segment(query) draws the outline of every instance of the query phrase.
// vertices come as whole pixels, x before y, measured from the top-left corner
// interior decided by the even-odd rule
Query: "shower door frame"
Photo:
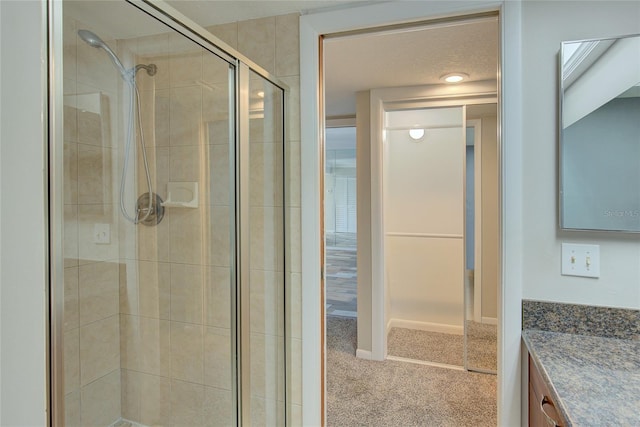
[[[234,108],[235,151],[234,178],[235,202],[232,212],[234,219],[230,247],[232,272],[235,276],[235,295],[231,296],[232,355],[232,395],[237,425],[250,424],[250,352],[241,349],[250,349],[249,282],[250,273],[249,206],[249,78],[252,71],[282,91],[282,161],[286,164],[286,143],[288,135],[289,87],[275,76],[173,8],[162,1],[142,0],[122,0],[194,42],[234,66]],[[47,421],[49,426],[64,427],[65,402],[64,389],[64,258],[63,146],[64,141],[63,106],[63,0],[47,0],[45,23],[47,38],[45,47],[48,59],[48,75],[46,93],[48,97],[48,195],[47,199],[49,232],[48,275],[49,279],[47,317],[47,358],[46,362],[47,384]],[[284,424],[289,426],[288,389],[288,330],[283,322],[283,385]],[[288,284],[287,275],[286,238],[287,211],[283,202],[282,208],[283,228],[283,296]],[[283,167],[282,194],[286,201],[286,173]],[[288,312],[285,297],[283,297],[283,313],[285,320]]]

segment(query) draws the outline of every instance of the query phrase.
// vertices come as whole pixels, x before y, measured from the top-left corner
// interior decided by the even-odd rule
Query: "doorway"
[[[320,185],[323,114],[320,109],[321,79],[322,71],[320,59],[321,40],[324,35],[427,19],[435,19],[487,11],[498,11],[500,20],[499,53],[500,57],[498,119],[501,140],[498,147],[500,192],[499,199],[499,253],[501,262],[498,293],[498,381],[499,424],[516,425],[521,423],[521,333],[522,249],[519,237],[523,229],[522,212],[522,141],[520,127],[524,118],[520,89],[523,84],[521,69],[521,4],[517,2],[499,2],[482,1],[461,3],[443,2],[396,2],[302,16],[300,21],[301,73],[308,77],[301,82],[301,96],[307,101],[301,104],[301,133],[303,140],[310,142],[301,146],[302,176],[302,251],[308,255],[303,258],[302,306],[304,311],[302,330],[305,337],[302,366],[303,378],[303,422],[307,424],[321,424],[324,418],[325,399],[323,323],[321,305],[317,303],[322,296],[324,284],[321,273],[322,259],[320,229],[321,198]]]
[[[325,258],[326,297],[325,302],[326,316],[356,318],[357,314],[357,233],[356,130],[355,126],[340,126],[338,127],[328,127],[325,132],[326,137],[324,186],[325,190],[324,201],[324,229],[326,253]]]
[[[387,151],[375,140],[389,137],[389,129],[385,129],[385,136],[375,136],[376,125],[382,130],[381,124],[373,122],[382,118],[381,105],[387,98],[397,103],[396,110],[408,110],[420,102],[440,102],[449,107],[461,104],[461,98],[473,96],[483,98],[482,102],[497,102],[497,40],[498,28],[496,15],[483,15],[445,22],[425,23],[408,28],[381,29],[373,35],[360,33],[326,37],[323,46],[325,57],[325,67],[326,119],[334,116],[329,114],[335,102],[331,97],[332,85],[340,87],[341,81],[335,75],[348,79],[344,72],[332,73],[330,55],[334,44],[344,44],[358,45],[359,39],[368,37],[375,38],[376,54],[386,60],[379,65],[386,68],[389,62],[396,62],[397,57],[387,58],[384,53],[385,39],[397,37],[411,47],[417,44],[406,40],[417,35],[423,29],[432,37],[426,37],[426,45],[414,49],[420,53],[429,48],[429,43],[445,38],[440,32],[451,34],[489,22],[493,32],[492,56],[482,56],[493,58],[492,73],[480,79],[452,86],[445,85],[439,79],[446,73],[432,70],[432,81],[414,81],[409,84],[402,72],[393,75],[393,82],[387,86],[360,87],[353,103],[358,109],[355,119],[358,131],[358,197],[369,198],[364,203],[358,202],[358,249],[370,249],[370,257],[364,264],[358,263],[358,298],[357,353],[360,358],[382,360],[387,357],[386,334],[391,326],[387,315],[390,302],[384,297],[388,290],[384,281],[388,261],[384,256],[386,235],[372,232],[387,215],[385,205],[375,200],[383,198],[381,182],[375,183],[374,176],[381,177],[381,156],[373,150]],[[461,336],[464,329],[463,313],[465,304],[463,299],[464,257],[463,245],[459,245],[459,276],[451,283],[456,283],[459,303],[456,330]],[[464,166],[464,113],[460,117],[460,164]],[[403,297],[420,310],[419,304],[411,294]],[[369,173],[368,188],[366,180],[359,180],[362,169]],[[459,199],[458,217],[463,219],[463,198]],[[393,97],[390,92],[398,89],[395,84],[402,86],[399,97]],[[488,40],[487,34],[466,37],[472,39]],[[361,221],[363,206],[369,215],[368,221]],[[435,53],[428,56],[432,64],[439,64]],[[367,283],[360,279],[370,272],[371,281]],[[460,169],[460,187],[462,193],[464,172]],[[360,245],[360,239],[371,239],[370,245]],[[408,272],[407,267],[394,266],[396,271]],[[450,67],[452,59],[445,56],[443,62]],[[359,310],[365,300],[368,304],[368,310]],[[367,52],[361,44],[355,53]],[[364,108],[366,119],[359,113],[361,104]],[[341,99],[340,106],[344,107],[348,103]],[[362,74],[357,74],[357,79],[365,80]],[[459,221],[461,237],[463,221]],[[397,188],[406,188],[406,182]],[[354,54],[360,62],[361,57]],[[400,256],[403,261],[408,257]],[[339,90],[344,93],[344,86]],[[418,258],[416,265],[421,264]],[[343,114],[348,112],[337,110]],[[402,236],[412,238],[416,236]]]

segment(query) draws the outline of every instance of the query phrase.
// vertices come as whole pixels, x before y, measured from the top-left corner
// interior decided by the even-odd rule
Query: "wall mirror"
[[[599,230],[629,232],[640,232],[640,35],[615,38],[562,42],[560,56],[560,177],[559,181],[560,209],[560,228],[566,230]]]

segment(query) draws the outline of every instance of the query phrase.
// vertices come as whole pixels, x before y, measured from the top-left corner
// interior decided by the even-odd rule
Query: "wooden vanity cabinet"
[[[529,427],[544,427],[555,426],[562,427],[564,424],[551,397],[549,390],[532,360],[531,356],[529,356]]]

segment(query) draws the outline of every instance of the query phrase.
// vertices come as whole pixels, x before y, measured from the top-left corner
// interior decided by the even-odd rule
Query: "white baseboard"
[[[395,361],[415,364],[427,366],[443,368],[461,371],[465,371],[465,368],[462,366],[445,364],[434,362],[425,361],[400,357],[396,356],[387,356],[386,360],[391,360]]]
[[[487,317],[482,317],[481,319],[481,323],[486,324],[493,325],[497,325],[497,318]]]
[[[463,335],[463,326],[426,322],[414,321],[399,319],[390,319],[388,330],[393,327],[403,328],[433,332],[452,334],[459,335]]]
[[[372,360],[372,352],[367,350],[359,349],[357,349],[356,352],[356,358],[367,360]]]

